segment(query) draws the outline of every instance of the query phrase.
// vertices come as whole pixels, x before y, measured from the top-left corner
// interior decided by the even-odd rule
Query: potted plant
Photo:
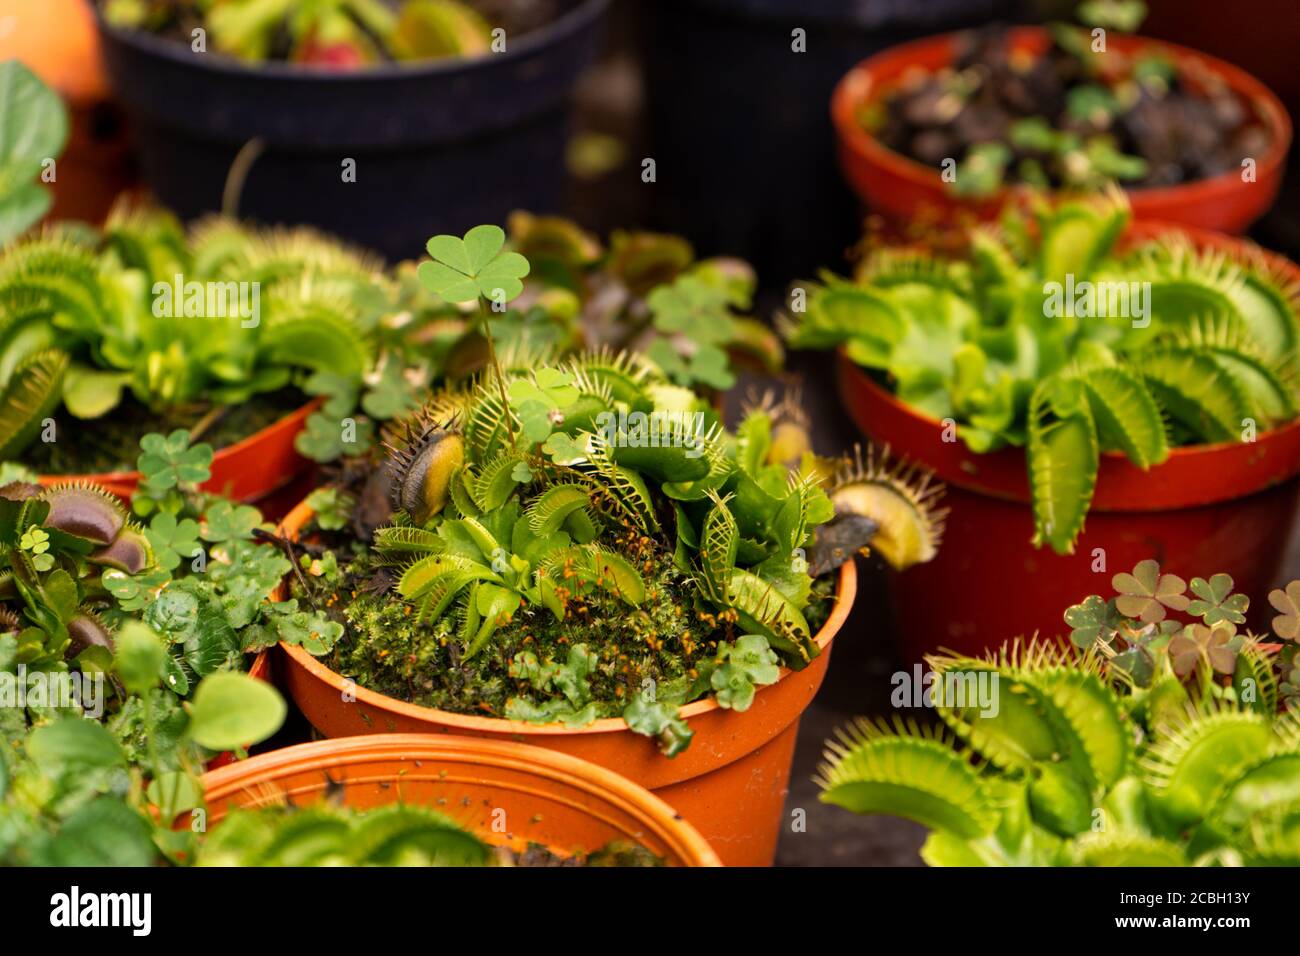
[[[960,236],[957,253],[883,247],[864,261],[853,283],[836,280],[809,288],[806,312],[793,315],[792,342],[806,347],[839,347],[840,390],[850,415],[867,435],[932,468],[949,487],[948,548],[930,565],[896,582],[904,652],[913,661],[942,646],[977,653],[1002,633],[1051,633],[1058,608],[1089,589],[1091,574],[1157,554],[1180,563],[1218,561],[1249,591],[1271,584],[1294,511],[1294,476],[1300,469],[1300,428],[1295,421],[1296,266],[1239,240],[1182,230],[1130,225],[1121,195],[1041,208],[1033,218],[1011,213],[999,229],[976,229]],[[1013,603],[1006,599],[1009,568],[1024,585]]]
[[[384,285],[376,261],[307,230],[252,232],[225,220],[212,220],[187,236],[173,216],[159,211],[118,205],[101,232],[64,223],[18,240],[0,253],[0,297],[5,311],[0,328],[0,459],[19,459],[54,481],[83,476],[126,496],[139,480],[124,454],[144,431],[181,429],[218,447],[211,487],[241,499],[256,500],[293,478],[307,463],[294,452],[294,442],[317,404],[312,394],[357,391],[373,367]]]
[[[935,866],[1074,866],[1293,865],[1300,861],[1295,796],[1300,783],[1300,746],[1294,713],[1279,716],[1278,656],[1257,638],[1237,631],[1248,603],[1225,574],[1193,579],[1190,599],[1184,582],[1149,560],[1113,579],[1119,595],[1107,602],[1095,595],[1067,613],[1075,646],[1017,643],[982,657],[932,656],[931,699],[945,726],[933,731],[904,720],[860,721],[830,745],[819,778],[824,800],[860,813],[883,813],[915,819],[931,830],[921,856]],[[1294,701],[1294,659],[1299,583],[1269,595],[1279,612],[1277,630],[1288,641],[1281,681]],[[984,706],[967,692],[974,686],[992,687],[996,706]],[[1166,609],[1187,610],[1191,622],[1166,617]]]
[[[493,361],[468,390],[446,393],[390,437],[389,458],[352,470],[354,486],[320,490],[285,520],[285,547],[301,571],[287,578],[288,592],[344,625],[347,635],[325,659],[285,647],[286,686],[306,716],[326,735],[420,730],[533,740],[616,770],[665,798],[733,863],[766,864],[772,859],[798,718],[820,683],[832,639],[851,606],[855,578],[848,557],[868,543],[900,567],[932,557],[939,531],[934,489],[873,457],[837,464],[813,457],[796,409],[773,402],[752,409],[733,435],[722,429],[710,407],[643,358],[595,353],[516,372]],[[502,230],[480,226],[462,238],[443,235],[430,240],[420,278],[446,299],[480,303],[489,353],[494,355],[490,302],[518,296],[531,264],[518,252],[504,251]],[[839,593],[817,576],[839,567]]]
[[[266,648],[286,638],[325,648],[341,632],[334,624],[290,602],[267,601],[289,566],[277,546],[256,540],[262,524],[258,509],[199,491],[213,457],[209,445],[190,446],[185,432],[145,435],[138,464],[143,477],[128,510],[114,495],[87,483],[66,483],[46,488],[6,465],[0,490],[0,785],[1,859],[62,865],[147,864],[159,853],[177,860],[187,849],[152,824],[195,806],[198,773],[226,762],[277,730],[287,708],[268,682]]]
[[[209,833],[197,853],[197,865],[419,865],[429,862],[451,865],[594,866],[647,865],[720,866],[716,855],[690,824],[659,798],[615,773],[561,753],[513,742],[424,734],[387,734],[322,741],[280,749],[206,774],[202,780]],[[366,831],[384,833],[384,840],[365,839]]]
[[[131,511],[105,490],[86,483],[66,483],[44,487],[12,468],[4,468],[0,488],[0,687],[7,696],[5,710],[19,726],[63,712],[88,712],[108,725],[131,754],[149,750],[150,723],[176,721],[198,681],[213,674],[247,669],[254,678],[269,679],[269,661],[264,651],[282,641],[306,642],[322,652],[342,633],[340,627],[292,602],[268,601],[289,567],[278,546],[256,538],[267,530],[256,508],[200,491],[214,455],[209,445],[190,445],[184,430],[169,435],[149,434],[141,440],[141,484],[131,499]],[[143,628],[165,643],[156,665],[158,692],[141,701],[113,671],[120,635]],[[51,687],[75,687],[74,700],[51,701]],[[216,753],[205,758],[220,762],[229,758]],[[23,690],[29,685],[42,688],[39,695]]]
[[[430,216],[457,230],[487,219],[500,222],[514,208],[549,210],[558,206],[565,177],[568,97],[580,72],[592,60],[607,0],[565,0],[505,5],[439,0],[341,0],[300,9],[297,5],[228,0],[203,13],[196,3],[99,3],[96,10],[106,66],[115,93],[131,118],[144,180],[163,203],[187,219],[212,210],[239,211],[262,221],[312,224],[396,259],[423,241]],[[231,168],[230,202],[223,200]]]
[[[1009,187],[1036,189],[1093,188],[1113,179],[1129,191],[1135,217],[1239,233],[1269,208],[1279,188],[1292,128],[1284,107],[1265,86],[1237,67],[1182,47],[1127,35],[1141,20],[1142,4],[1091,3],[1080,5],[1090,32],[1063,24],[939,36],[894,48],[860,63],[838,85],[831,102],[842,166],[851,185],[872,210],[899,224],[919,217],[946,220],[961,214],[991,219],[1009,196]]]

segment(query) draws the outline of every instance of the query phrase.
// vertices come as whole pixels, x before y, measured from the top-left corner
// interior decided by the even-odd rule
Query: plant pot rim
[[[449,757],[472,758],[474,762],[526,772],[602,796],[645,822],[685,865],[715,867],[723,865],[701,834],[661,798],[613,771],[561,752],[512,741],[438,734],[401,733],[336,738],[284,747],[205,773],[201,779],[205,801],[227,800],[261,783],[260,778],[279,771],[301,772],[326,771],[360,760],[383,759],[405,762],[424,760],[436,761]]]
[[[462,714],[413,704],[357,685],[322,663],[299,646],[281,643],[280,649],[314,678],[339,691],[354,696],[356,704],[364,704],[381,712],[395,713],[410,719],[454,728],[458,731],[541,738],[623,733],[631,733],[622,717],[601,718],[583,727],[570,728],[561,723],[538,724],[501,718]],[[854,602],[857,586],[856,564],[851,559],[841,565],[831,614],[813,639],[823,654],[847,619]],[[304,501],[297,505],[283,520],[278,530],[284,536],[294,538],[315,512]],[[683,720],[721,709],[714,696],[683,705],[678,714]],[[755,694],[760,695],[795,672],[782,665],[777,682],[757,689]]]
[[[851,151],[857,159],[925,189],[948,193],[937,170],[885,146],[879,139],[860,125],[855,114],[861,103],[878,96],[876,74],[886,67],[891,69],[930,51],[953,45],[962,34],[962,30],[924,38],[893,46],[858,63],[837,83],[831,98],[831,119],[842,147]],[[1267,130],[1269,142],[1257,165],[1258,179],[1281,170],[1292,138],[1292,124],[1284,105],[1266,85],[1244,70],[1228,62],[1185,46],[1141,36],[1118,34],[1107,39],[1123,52],[1150,49],[1161,51],[1181,65],[1191,62],[1223,79],[1234,92],[1248,101]],[[1238,170],[1173,186],[1124,188],[1136,203],[1197,205],[1239,189],[1243,183]],[[1013,46],[1035,45],[1044,42],[1048,35],[1044,27],[1022,26],[1008,31]],[[966,200],[971,206],[995,205],[1028,188],[1018,185],[1005,188],[991,196]]]
[[[291,423],[296,419],[303,421],[323,404],[325,398],[317,396],[298,408],[284,415],[243,439],[214,451],[213,463],[249,449],[266,439],[267,433]],[[55,475],[38,475],[38,482],[46,487],[68,483],[90,483],[104,485],[136,486],[142,477],[138,470],[113,472]]]
[[[227,77],[249,79],[268,78],[289,83],[311,83],[378,82],[453,76],[481,69],[488,65],[519,60],[581,31],[601,15],[612,0],[576,0],[574,6],[555,19],[510,41],[506,52],[468,57],[458,57],[403,63],[384,63],[356,69],[340,70],[322,66],[269,62],[254,65],[224,54],[210,53],[196,54],[182,42],[161,37],[147,31],[112,25],[105,20],[97,0],[89,0],[99,29],[137,52]]]

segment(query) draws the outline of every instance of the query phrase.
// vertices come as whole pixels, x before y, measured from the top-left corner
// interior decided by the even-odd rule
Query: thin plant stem
[[[489,361],[494,371],[498,385],[503,408],[503,415],[509,437],[512,450],[517,452],[518,448],[512,421],[512,416],[504,382],[504,372],[497,357],[490,325],[489,314],[484,297],[478,296],[478,301],[484,336],[487,344]]]

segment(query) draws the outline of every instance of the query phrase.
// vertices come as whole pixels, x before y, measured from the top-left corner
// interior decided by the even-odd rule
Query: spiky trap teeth
[[[450,422],[440,422],[423,413],[407,425],[405,440],[399,446],[390,444],[388,464],[392,478],[391,500],[395,509],[405,510],[416,524],[423,524],[442,510],[448,499],[452,477],[464,462],[464,441],[460,434],[452,430]]]
[[[838,520],[849,514],[870,519],[878,528],[867,543],[894,569],[901,570],[932,559],[940,546],[947,510],[936,507],[944,491],[943,484],[934,481],[932,473],[918,465],[901,460],[890,461],[887,447],[880,451],[868,445],[865,454],[859,445],[851,457],[842,462],[833,475],[828,492]]]

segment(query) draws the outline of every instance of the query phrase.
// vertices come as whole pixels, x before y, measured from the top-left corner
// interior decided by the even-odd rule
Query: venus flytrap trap
[[[832,277],[810,290],[806,311],[790,314],[789,339],[797,347],[824,348],[837,345],[917,412],[955,427],[955,436],[980,455],[1011,445],[1025,447],[1038,543],[1068,554],[1085,524],[1102,452],[1121,452],[1140,469],[1159,466],[1174,448],[1201,443],[1247,441],[1296,417],[1297,291],[1259,257],[1195,249],[1176,233],[1123,247],[1118,244],[1129,218],[1125,202],[1116,193],[1103,199],[1066,201],[1031,218],[1010,211],[998,227],[977,228],[967,236],[964,255],[942,255],[913,247],[879,249],[865,259],[852,283]]]

